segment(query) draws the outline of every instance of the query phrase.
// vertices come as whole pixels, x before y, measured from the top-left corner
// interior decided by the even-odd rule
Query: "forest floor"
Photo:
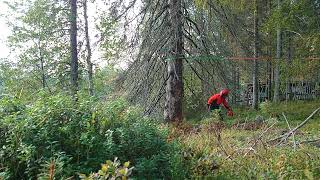
[[[177,126],[141,117],[141,110],[137,107],[130,107],[124,98],[107,102],[90,101],[86,99],[79,99],[79,105],[75,107],[71,97],[62,94],[39,99],[31,104],[16,98],[9,97],[0,99],[0,163],[0,179],[48,179],[54,175],[55,179],[69,179],[78,173],[94,175],[102,168],[101,164],[106,160],[114,160],[116,156],[122,162],[130,161],[133,168],[132,179],[263,179],[320,179],[320,109],[320,100],[308,101],[283,102],[278,104],[268,103],[262,103],[258,112],[246,107],[233,107],[235,115],[231,117],[224,117],[221,121],[216,113],[207,114],[203,117],[185,121]],[[51,171],[51,167],[55,167],[55,172]],[[302,121],[306,123],[301,126]]]
[[[248,108],[240,107],[234,109],[235,116],[231,118],[227,117],[222,121],[213,114],[201,120],[184,123],[177,128],[172,128],[170,139],[177,139],[183,145],[185,161],[192,167],[194,177],[212,177],[220,179],[231,179],[240,177],[244,179],[260,178],[265,179],[320,179],[320,112],[314,113],[312,117],[309,117],[316,109],[320,107],[320,100],[306,101],[285,102],[276,104],[270,103],[262,103],[259,111],[255,111]],[[306,124],[295,130],[295,128],[308,118]]]

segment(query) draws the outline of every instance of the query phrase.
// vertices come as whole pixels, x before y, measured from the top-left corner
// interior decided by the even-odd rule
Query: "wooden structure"
[[[292,100],[309,100],[313,99],[318,98],[320,97],[320,82],[295,81],[297,82],[295,82],[289,83],[289,89],[281,92],[280,93],[281,100],[291,99]],[[252,101],[253,87],[252,83],[248,83],[250,84],[246,84],[244,89],[242,93],[241,94],[243,98],[241,103],[248,106],[252,105]],[[262,102],[267,100],[271,100],[271,99],[268,94],[269,90],[268,88],[268,84],[260,82],[259,85],[259,101]]]
[[[310,82],[300,81],[302,82],[298,82],[290,83],[291,92],[288,93],[288,96],[291,98],[289,99],[298,100],[305,100],[314,99],[318,97],[320,97],[320,83]]]
[[[248,106],[252,105],[253,97],[253,85],[254,84],[251,83],[247,84],[244,90],[243,95],[243,103]],[[263,83],[259,82],[259,91],[258,96],[259,102],[262,102],[268,100],[268,91],[267,87],[268,87],[266,83]]]

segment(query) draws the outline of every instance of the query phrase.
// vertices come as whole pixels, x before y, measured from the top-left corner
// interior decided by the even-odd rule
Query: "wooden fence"
[[[315,82],[297,81],[299,82],[294,82],[290,83],[287,89],[280,92],[280,96],[281,100],[287,100],[285,99],[296,100],[309,100],[313,99],[318,98],[320,97],[320,82]],[[242,98],[241,98],[236,102],[241,102],[241,104],[248,105],[249,107],[252,103],[253,97],[253,88],[252,84],[247,84],[245,88],[241,94],[240,92]],[[267,100],[272,98],[268,96],[269,88],[268,90],[268,85],[265,83],[259,83],[259,102],[263,102]]]

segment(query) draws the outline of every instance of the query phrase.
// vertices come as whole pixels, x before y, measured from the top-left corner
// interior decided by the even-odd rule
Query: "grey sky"
[[[10,50],[9,49],[6,45],[6,40],[8,35],[10,35],[10,30],[6,24],[6,22],[5,18],[0,16],[0,59],[2,58],[6,58],[9,54]],[[0,13],[3,14],[7,12],[6,5],[4,4],[4,0],[0,0]]]
[[[7,58],[10,54],[10,48],[7,47],[7,45],[6,41],[8,37],[11,33],[11,31],[6,22],[7,21],[5,17],[0,16],[0,59],[3,58]],[[95,5],[91,4],[88,4],[88,11],[89,21],[91,21],[90,26],[94,27],[93,23],[94,19],[94,15],[96,14],[96,9]],[[7,6],[4,2],[6,0],[0,0],[0,15],[2,14],[6,14],[8,13]],[[93,54],[93,59],[97,61],[99,61],[100,57],[100,53],[98,52]],[[97,32],[95,29],[91,28],[92,33],[91,34],[93,35],[97,33]],[[94,36],[91,37],[91,38],[93,42],[95,41]]]
[[[114,0],[108,0],[106,5],[104,1],[97,1],[93,4],[94,3],[88,3],[89,30],[90,32],[91,43],[94,44],[97,42],[97,37],[95,36],[98,32],[95,28],[94,22],[97,17],[97,12],[108,8],[108,7]],[[11,32],[10,29],[6,23],[6,21],[5,17],[0,17],[0,59],[5,58],[9,58],[9,60],[13,61],[17,58],[11,58],[11,56],[9,57],[10,53],[10,49],[6,46],[6,40],[8,36],[9,36]],[[107,63],[103,58],[102,60],[102,52],[98,50],[100,49],[97,47],[93,47],[94,49],[92,60],[95,64],[104,65]],[[130,11],[129,12],[129,17],[134,17],[139,10],[139,6],[141,5],[141,1],[137,0],[135,8]],[[3,2],[6,0],[0,0],[0,14],[8,14],[7,5]],[[127,54],[125,58],[121,58],[122,60],[119,65],[124,69],[127,65],[129,59],[133,58]],[[132,23],[129,31],[133,34],[134,28],[134,23]],[[124,3],[128,6],[132,0],[125,0]],[[12,52],[11,55],[14,56],[14,52]]]

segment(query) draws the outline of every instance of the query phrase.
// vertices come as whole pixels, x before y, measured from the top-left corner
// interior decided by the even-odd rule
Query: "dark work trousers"
[[[218,110],[218,114],[221,120],[223,120],[223,116],[221,110],[220,109],[220,105],[219,105],[214,102],[211,104],[210,105],[210,112],[213,112],[214,110]]]
[[[220,106],[217,104],[216,103],[212,103],[211,105],[210,103],[210,112],[214,111],[212,110],[220,109]]]

